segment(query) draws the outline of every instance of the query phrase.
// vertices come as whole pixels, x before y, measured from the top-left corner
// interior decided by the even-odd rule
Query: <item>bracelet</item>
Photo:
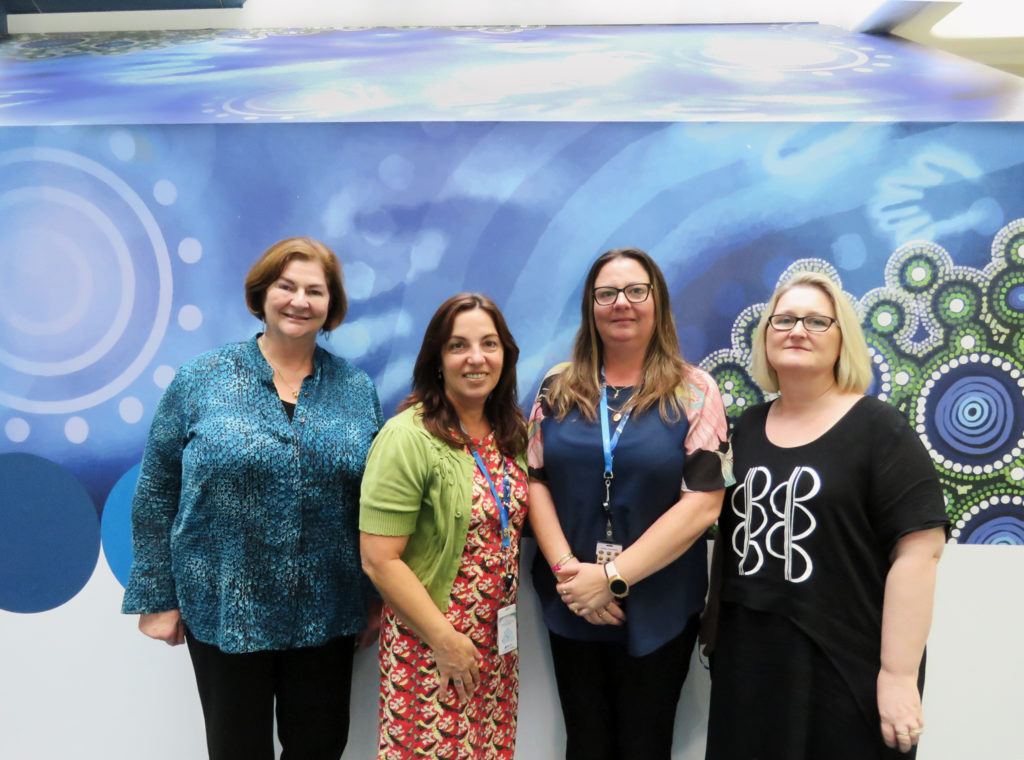
[[[573,559],[576,559],[575,555],[570,551],[565,554],[558,559],[552,566],[552,571],[557,573],[561,570],[561,566],[565,563]]]

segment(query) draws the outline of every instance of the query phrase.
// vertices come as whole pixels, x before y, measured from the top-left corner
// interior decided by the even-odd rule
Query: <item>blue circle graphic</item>
[[[936,423],[943,438],[961,451],[977,455],[990,454],[1004,447],[1013,431],[1014,416],[1011,396],[1003,385],[992,378],[981,376],[968,376],[956,380],[940,397],[936,409]]]
[[[0,454],[0,609],[21,613],[41,612],[59,607],[75,596],[89,580],[95,568],[100,548],[100,527],[95,507],[82,484],[63,468],[47,459],[29,454]]]
[[[130,520],[131,504],[139,474],[141,464],[137,464],[122,475],[112,489],[106,500],[102,516],[101,535],[105,558],[113,574],[122,586],[127,586],[128,579],[133,557],[131,541],[131,525]]]
[[[1018,285],[1011,288],[1007,296],[1007,302],[1010,308],[1016,311],[1024,311],[1024,285]]]
[[[1024,395],[1009,371],[1009,363],[996,367],[980,362],[963,363],[942,373],[929,394],[924,416],[930,446],[945,459],[968,465],[989,465],[1000,461],[1018,446],[1024,429]]]
[[[960,536],[959,543],[970,544],[1005,545],[1024,546],[1024,519],[1021,518],[1018,507],[1014,515],[1008,511],[989,509],[971,521]],[[994,512],[987,520],[983,516],[988,512]]]

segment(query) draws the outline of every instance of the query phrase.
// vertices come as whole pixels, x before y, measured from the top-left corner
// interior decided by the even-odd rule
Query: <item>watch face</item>
[[[613,595],[620,596],[626,594],[628,591],[628,585],[624,579],[620,578],[612,578],[609,583],[609,588]]]

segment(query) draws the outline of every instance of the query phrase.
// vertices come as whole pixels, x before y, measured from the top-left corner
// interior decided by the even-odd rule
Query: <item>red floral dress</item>
[[[479,661],[481,684],[467,705],[460,707],[454,686],[450,684],[445,700],[438,700],[438,674],[431,648],[400,622],[388,605],[384,606],[380,642],[381,683],[378,760],[405,760],[409,758],[436,758],[440,760],[510,760],[514,757],[518,700],[518,650],[499,656],[497,649],[497,610],[515,601],[518,585],[520,536],[527,505],[527,474],[509,459],[511,495],[509,522],[512,544],[506,555],[502,550],[500,512],[484,476],[474,467],[471,519],[466,543],[445,616],[455,629],[473,639],[484,658]],[[476,444],[496,488],[503,497],[504,459],[495,445],[491,434]],[[505,589],[507,575],[512,574],[511,589]]]

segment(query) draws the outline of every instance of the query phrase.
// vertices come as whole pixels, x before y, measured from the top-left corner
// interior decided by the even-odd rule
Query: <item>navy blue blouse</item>
[[[721,489],[732,483],[728,459],[724,413],[715,383],[706,373],[695,369],[684,400],[685,415],[675,422],[664,422],[656,408],[629,418],[614,453],[614,479],[612,489],[612,520],[615,542],[628,547],[680,498],[681,491],[709,491]],[[650,653],[681,633],[688,620],[703,608],[707,585],[707,547],[703,536],[676,561],[632,587],[625,603],[627,620],[624,626],[594,626],[570,611],[556,592],[555,579],[541,552],[536,553],[532,576],[548,629],[563,637],[589,641],[622,641],[632,657]],[[559,422],[548,408],[544,393],[558,370],[557,366],[544,380],[531,416],[530,475],[549,487],[561,527],[576,557],[583,562],[595,562],[597,541],[605,541],[603,454],[600,421],[588,421],[575,409]],[[611,432],[618,424],[609,419]]]

